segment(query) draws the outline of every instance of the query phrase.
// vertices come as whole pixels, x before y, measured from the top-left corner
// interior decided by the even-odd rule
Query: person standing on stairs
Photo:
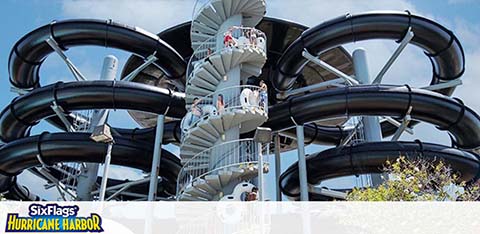
[[[236,43],[235,42],[234,37],[233,39],[232,34],[230,30],[226,32],[224,37],[224,41],[225,47],[230,47],[230,48],[234,47]]]
[[[259,84],[260,88],[260,100],[259,104],[261,108],[263,108],[264,111],[266,111],[268,107],[268,88],[266,84],[262,79]]]
[[[195,97],[191,107],[192,116],[189,124],[190,126],[200,119],[200,118],[202,115],[202,110],[198,105],[200,101],[201,100],[197,97]]]
[[[257,37],[255,29],[252,28],[250,31],[250,38],[249,36],[250,43],[252,46],[256,46],[257,42]]]
[[[223,114],[224,112],[225,105],[224,103],[224,99],[222,94],[219,94],[217,98],[217,100],[216,107],[219,115]]]

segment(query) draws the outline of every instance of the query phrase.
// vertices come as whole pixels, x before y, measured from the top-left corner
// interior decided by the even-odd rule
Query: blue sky
[[[16,96],[9,91],[10,87],[8,79],[8,57],[11,49],[15,42],[28,32],[53,20],[80,18],[112,19],[127,24],[144,28],[154,33],[191,19],[193,1],[172,0],[168,1],[102,1],[98,2],[84,1],[45,1],[39,0],[23,1],[7,0],[0,3],[1,34],[0,45],[0,107],[4,107]],[[418,1],[398,0],[338,0],[334,2],[313,0],[292,1],[286,0],[267,0],[267,15],[287,19],[310,26],[315,26],[323,21],[348,12],[355,13],[373,10],[409,10],[413,13],[433,18],[456,33],[463,45],[466,52],[466,72],[463,77],[464,85],[458,88],[454,95],[463,99],[465,103],[478,112],[480,111],[480,100],[476,94],[479,83],[478,78],[480,71],[480,51],[477,47],[480,43],[480,17],[478,13],[480,9],[480,0],[447,0],[443,1],[427,0]],[[408,83],[419,86],[425,86],[432,76],[429,63],[418,48],[409,46],[385,77],[385,83],[400,84]],[[119,51],[100,47],[76,47],[66,53],[71,59],[89,79],[97,79],[104,55],[112,54],[118,57],[122,66],[130,54]],[[346,45],[349,52],[360,46],[367,48],[371,75],[375,75],[395,48],[395,43],[387,41],[373,41]],[[66,67],[54,53],[46,61],[42,67],[41,78],[43,85],[60,80],[74,81]],[[414,136],[403,135],[402,139],[409,140],[418,138],[427,141],[449,145],[448,136],[429,125],[423,124],[416,128]],[[123,112],[115,112],[110,119],[110,123],[115,126],[132,127],[137,125]],[[282,169],[295,161],[295,151],[283,155]],[[34,133],[56,130],[44,123],[34,128]],[[312,153],[326,148],[319,146],[309,146],[306,153]],[[33,184],[30,180],[26,179],[25,183]],[[272,182],[271,173],[267,182]],[[171,150],[178,151],[173,147],[167,147]]]

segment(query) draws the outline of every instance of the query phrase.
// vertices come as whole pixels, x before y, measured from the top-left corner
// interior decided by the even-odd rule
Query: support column
[[[109,143],[108,144],[107,152],[104,165],[104,169],[101,183],[99,193],[99,201],[104,201],[105,199],[105,195],[107,186],[109,170],[110,165],[111,161],[111,154],[113,146],[113,142]]]
[[[298,163],[299,170],[300,190],[300,201],[309,201],[308,190],[307,172],[306,165],[305,151],[304,138],[304,128],[303,124],[299,126],[297,123],[296,127],[297,141]]]
[[[77,196],[79,200],[86,201],[92,200],[92,196],[91,193],[94,189],[97,179],[98,174],[99,164],[95,163],[86,163],[86,166],[78,179],[77,188]],[[109,55],[105,57],[100,78],[100,80],[115,80],[116,75],[118,67],[118,60],[114,55]],[[108,110],[94,110],[88,131],[88,132],[92,132],[95,127],[104,124],[107,120],[109,114]]]
[[[257,143],[258,159],[258,188],[259,186],[258,195],[259,195],[258,200],[260,201],[264,201],[265,193],[264,188],[265,190],[264,183],[264,177],[263,170],[264,162],[262,148],[262,143]]]
[[[368,64],[365,49],[360,48],[353,51],[353,62],[355,73],[356,79],[362,84],[371,84],[372,80],[369,74],[368,68]],[[379,120],[377,116],[365,116],[362,118],[362,122],[364,130],[365,141],[369,142],[382,141],[382,133],[380,124]],[[381,176],[378,174],[371,174],[371,179],[374,187],[382,182]]]
[[[276,201],[282,201],[282,196],[279,184],[280,184],[281,168],[280,140],[280,137],[278,133],[275,136],[275,179],[276,187],[275,185],[276,191]]]
[[[161,157],[162,145],[164,126],[164,122],[165,116],[163,115],[158,115],[157,120],[156,132],[154,150],[152,162],[152,166],[150,174],[150,183],[149,188],[148,201],[153,201],[156,199],[158,182],[158,178],[160,166]]]

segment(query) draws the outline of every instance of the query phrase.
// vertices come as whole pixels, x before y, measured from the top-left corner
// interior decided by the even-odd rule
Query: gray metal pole
[[[260,201],[264,201],[264,195],[265,193],[264,188],[265,190],[264,183],[263,166],[264,164],[262,148],[262,143],[257,143],[258,157],[258,186],[259,188],[258,192],[259,196],[258,200]]]
[[[275,136],[275,175],[276,187],[275,185],[276,191],[276,201],[282,201],[282,195],[280,189],[279,182],[280,184],[281,166],[280,141],[280,137],[278,133]]]
[[[78,179],[77,188],[77,199],[85,201],[92,200],[92,196],[91,193],[94,189],[97,179],[98,174],[99,164],[95,163],[86,163],[86,166],[82,172]],[[118,67],[118,60],[114,55],[109,55],[105,57],[100,78],[102,80],[115,80],[116,75]],[[108,116],[108,110],[95,110],[90,123],[89,132],[92,132],[95,127],[99,125],[103,125],[106,121]]]
[[[107,152],[106,156],[104,166],[103,176],[102,179],[99,192],[99,201],[103,201],[105,200],[105,196],[108,179],[109,169],[111,161],[111,154],[113,146],[113,142],[109,143],[108,144]]]
[[[156,199],[158,182],[158,178],[160,166],[162,146],[163,133],[164,129],[164,122],[165,116],[163,115],[158,115],[157,120],[156,132],[154,149],[152,162],[152,166],[150,176],[150,183],[149,188],[148,201],[153,201]]]
[[[306,162],[305,155],[304,134],[304,128],[303,124],[301,125],[296,125],[297,142],[298,160],[299,171],[300,189],[300,201],[307,201],[309,200],[308,195],[308,184],[307,179]]]
[[[360,48],[353,51],[353,61],[356,78],[362,84],[371,84],[372,82],[370,75],[369,76],[368,66],[365,49]],[[380,124],[379,120],[377,116],[365,116],[362,118],[362,122],[364,130],[365,139],[367,142],[378,141],[382,141],[382,133]],[[372,182],[374,186],[380,184],[382,181],[381,176],[377,174],[372,174],[371,176]]]

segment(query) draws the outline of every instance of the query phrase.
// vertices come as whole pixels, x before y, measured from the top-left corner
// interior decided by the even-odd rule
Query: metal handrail
[[[231,26],[233,27],[228,28],[226,32],[223,33],[225,36],[227,32],[230,32],[233,39],[236,45],[232,46],[228,46],[222,43],[221,47],[218,51],[216,47],[217,43],[217,36],[213,36],[204,41],[200,46],[196,48],[194,52],[190,58],[187,67],[187,83],[190,81],[194,65],[197,61],[204,60],[209,57],[214,55],[221,51],[234,47],[239,49],[248,48],[253,48],[260,49],[264,52],[266,52],[266,48],[267,38],[264,32],[255,28],[251,27]],[[260,45],[256,42],[259,38],[263,38],[264,43]],[[216,45],[213,47],[208,45]],[[251,36],[255,34],[255,37]]]
[[[187,64],[187,77],[189,77],[192,72],[196,62],[200,60],[205,59],[210,56],[214,54],[216,54],[217,50],[216,43],[217,43],[216,36],[213,36],[202,42],[194,51]],[[188,82],[191,79],[187,79],[187,84]],[[216,45],[214,46],[209,46],[211,45]]]
[[[192,18],[194,21],[200,12],[202,12],[207,6],[208,8],[211,4],[211,1],[213,0],[196,0],[193,9],[192,14]],[[203,3],[200,3],[201,2]]]
[[[187,107],[188,111],[191,112],[193,108],[198,108],[202,110],[201,114],[196,116],[197,119],[188,124],[189,129],[195,126],[202,121],[214,115],[221,115],[227,112],[240,109],[244,109],[262,111],[266,114],[268,114],[268,90],[262,90],[261,87],[252,85],[239,85],[220,89],[204,97],[199,98],[197,102]],[[240,97],[242,92],[246,89],[251,89],[253,96],[248,99],[248,103],[242,104]],[[224,104],[222,108],[216,105],[216,100],[222,94]],[[188,131],[182,131],[182,142],[187,132]],[[190,115],[186,115],[182,121],[182,127],[184,121],[192,121],[184,119]],[[206,107],[210,107],[210,112],[202,109]],[[192,113],[192,119],[194,114]]]
[[[247,164],[254,164],[258,163],[259,150],[257,146],[257,142],[250,138],[251,139],[243,139],[226,142],[209,148],[197,154],[185,163],[178,175],[177,182],[177,195],[180,194],[187,185],[192,183],[197,179],[213,173],[220,170]],[[266,144],[261,144],[261,149],[263,153],[266,149]],[[208,164],[197,159],[208,158]],[[214,161],[211,158],[212,154],[219,155]]]

